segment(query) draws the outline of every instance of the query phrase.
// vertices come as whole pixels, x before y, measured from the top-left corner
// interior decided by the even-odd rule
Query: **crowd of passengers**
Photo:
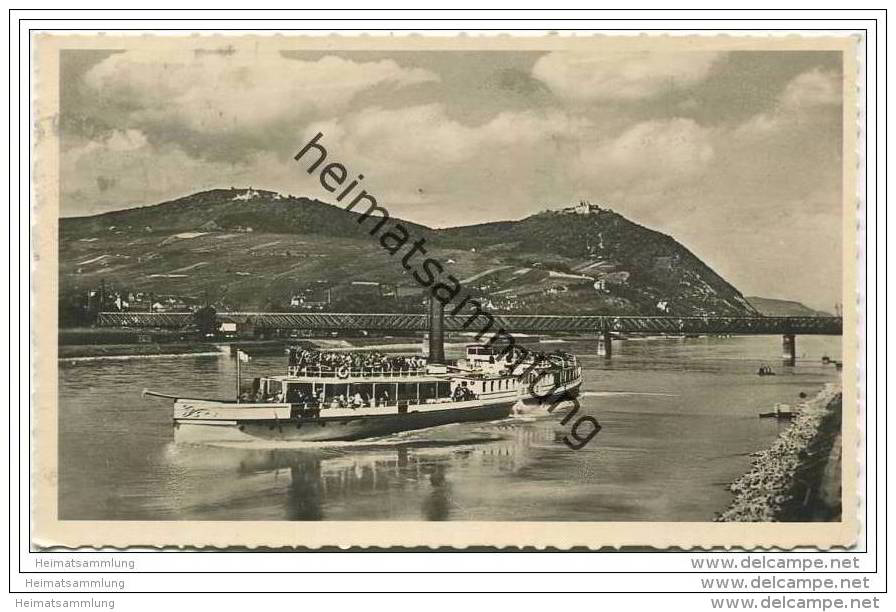
[[[391,401],[388,391],[384,390],[380,393],[378,398],[357,392],[353,395],[340,394],[326,399],[322,388],[316,394],[300,392],[289,398],[289,403],[303,405],[308,408],[351,408],[385,406],[390,405]],[[281,390],[277,394],[246,393],[241,397],[242,401],[253,402],[263,402],[284,403],[288,400]]]
[[[575,361],[574,355],[558,350],[548,353],[531,351],[513,346],[508,352],[505,358],[508,363],[524,363],[547,364],[551,363],[564,366]]]
[[[426,367],[426,358],[421,356],[409,356],[388,354],[379,352],[329,352],[295,348],[289,348],[289,366],[301,372],[330,371],[346,370],[353,374],[370,374],[374,373],[418,370]],[[548,353],[531,351],[513,346],[504,356],[505,362],[511,364],[519,363],[554,364],[566,366],[575,361],[575,356],[559,350]]]
[[[418,356],[409,356],[393,355],[377,352],[327,352],[305,349],[289,348],[289,366],[304,371],[309,370],[313,372],[317,370],[334,371],[345,369],[352,373],[365,373],[418,370],[426,367],[426,358]]]
[[[391,399],[387,389],[383,389],[377,398],[359,392],[347,395],[340,394],[327,399],[324,395],[324,389],[319,389],[317,394],[300,392],[288,399],[290,403],[303,405],[308,408],[352,408],[386,406],[390,405]],[[241,401],[248,402],[264,402],[283,403],[288,400],[281,390],[280,392],[273,394],[254,393],[246,392],[242,394]],[[476,396],[466,382],[456,387],[452,395],[452,401],[465,401],[475,399]]]

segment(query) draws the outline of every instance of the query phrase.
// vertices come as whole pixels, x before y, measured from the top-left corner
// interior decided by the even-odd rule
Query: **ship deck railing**
[[[527,359],[518,361],[508,360],[507,363],[515,367],[528,366],[537,366],[570,368],[579,366],[576,356],[569,358],[569,357],[561,361],[548,359],[541,360]]]
[[[271,398],[257,400],[251,403],[258,404],[266,404],[270,403],[281,404],[290,404],[292,408],[304,411],[323,411],[334,409],[390,408],[404,406],[444,404],[452,404],[459,401],[452,396],[431,398],[410,398],[398,400],[376,401],[367,400],[360,403],[346,401],[340,402],[329,399],[322,401],[312,401],[302,400],[294,401],[286,400],[282,401]],[[475,400],[480,398],[480,394],[475,394],[468,399]],[[252,408],[264,409],[264,406],[257,405]],[[238,406],[240,402],[229,402]],[[252,400],[243,400],[244,404]]]
[[[288,376],[324,378],[332,378],[343,380],[354,378],[398,378],[424,376],[430,374],[426,368],[386,369],[371,368],[353,369],[336,369],[320,367],[296,366],[288,366]]]

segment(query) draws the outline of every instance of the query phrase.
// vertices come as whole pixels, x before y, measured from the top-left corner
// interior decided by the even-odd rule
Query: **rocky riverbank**
[[[781,433],[770,448],[752,454],[752,469],[729,486],[735,497],[729,507],[715,519],[721,522],[820,521],[838,520],[840,513],[840,470],[841,392],[837,385],[829,385],[814,398],[797,407],[799,413],[785,431]]]

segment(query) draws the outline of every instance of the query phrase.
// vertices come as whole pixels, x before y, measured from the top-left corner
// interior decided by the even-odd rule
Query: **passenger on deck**
[[[323,352],[304,349],[289,348],[289,365],[301,372],[332,371],[345,368],[352,372],[358,372],[363,375],[375,372],[394,371],[410,371],[425,368],[426,360],[422,357],[412,357],[392,355],[377,352],[369,353]]]
[[[467,401],[475,398],[471,388],[468,387],[466,381],[463,381],[461,386],[455,388],[454,399],[456,401]]]

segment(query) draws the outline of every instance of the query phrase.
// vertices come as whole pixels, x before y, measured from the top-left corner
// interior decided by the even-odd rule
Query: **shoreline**
[[[842,392],[839,384],[829,383],[815,397],[798,406],[799,414],[768,448],[751,454],[752,462],[751,469],[726,488],[734,494],[734,498],[725,510],[716,515],[715,522],[802,522],[839,520],[841,504],[840,489],[840,438],[842,418]]]
[[[67,363],[108,359],[127,359],[171,357],[207,356],[222,355],[229,353],[220,346],[211,343],[188,344],[184,343],[154,344],[106,344],[84,345],[67,345],[59,346],[58,361]]]

